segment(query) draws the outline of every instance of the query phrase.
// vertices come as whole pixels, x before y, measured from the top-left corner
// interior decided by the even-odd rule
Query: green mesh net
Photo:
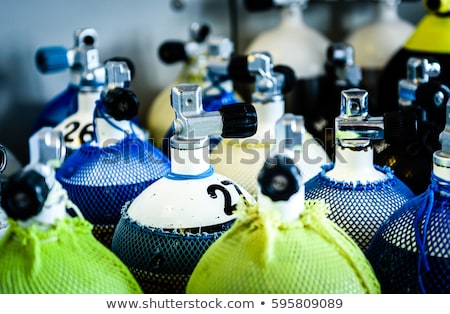
[[[28,228],[23,228],[15,220],[9,219],[9,228],[0,242],[0,294],[101,294],[119,294],[142,293],[141,289],[127,267],[110,251],[92,236],[92,225],[87,221],[79,217],[59,219],[54,226],[44,231],[35,224]]]
[[[191,276],[186,289],[186,293],[210,293],[217,294],[226,293],[230,294],[243,293],[311,294],[380,293],[380,286],[371,266],[358,246],[336,225],[325,217],[330,207],[323,201],[305,201],[305,208],[298,220],[290,222],[282,222],[278,210],[270,210],[259,214],[258,205],[241,204],[236,213],[238,218],[231,228],[212,244],[199,261]]]

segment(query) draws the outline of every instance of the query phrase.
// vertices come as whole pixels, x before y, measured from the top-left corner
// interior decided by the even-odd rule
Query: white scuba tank
[[[199,258],[211,243],[230,227],[235,219],[234,211],[237,203],[243,198],[250,202],[254,202],[252,196],[243,188],[222,174],[215,172],[209,161],[209,136],[237,137],[253,135],[256,130],[256,114],[253,106],[246,104],[228,105],[220,108],[220,113],[216,111],[205,112],[202,107],[201,86],[193,84],[179,84],[172,88],[171,103],[176,113],[174,124],[174,133],[170,140],[171,171],[148,187],[135,198],[123,207],[121,219],[115,230],[111,249],[131,268],[145,293],[183,293],[188,279]]]

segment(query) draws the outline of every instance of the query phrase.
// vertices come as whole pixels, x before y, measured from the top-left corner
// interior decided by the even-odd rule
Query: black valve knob
[[[416,98],[415,103],[416,106],[423,109],[426,114],[426,118],[427,122],[431,122],[435,123],[438,128],[443,129],[446,123],[446,111],[447,103],[450,97],[450,91],[449,87],[439,82],[435,81],[431,81],[418,86],[415,94]]]
[[[35,55],[35,62],[38,70],[43,73],[51,73],[61,71],[69,68],[69,62],[67,58],[67,49],[63,47],[57,46],[47,47],[38,49]]]
[[[234,104],[223,106],[218,110],[222,116],[223,125],[222,132],[221,136],[225,138],[243,138],[252,136],[256,133],[257,129],[257,117],[256,110],[253,105],[245,103],[237,103],[239,104]]]
[[[287,201],[291,196],[299,191],[302,179],[301,173],[293,160],[285,155],[276,155],[273,157],[268,157],[258,176],[258,182],[261,189],[261,193],[275,201]]]
[[[26,220],[40,213],[48,196],[50,190],[43,176],[34,170],[24,170],[11,175],[2,187],[2,193],[1,204],[3,209],[10,218],[17,220]]]
[[[231,58],[228,67],[228,73],[230,78],[235,81],[246,83],[252,83],[256,80],[255,79],[254,75],[248,70],[248,56],[246,55],[236,55]]]
[[[138,112],[139,103],[135,94],[130,90],[122,88],[115,88],[115,89],[108,91],[102,100],[104,104],[106,113],[113,117],[114,119],[119,121],[124,120],[130,120],[136,116]]]
[[[162,61],[168,64],[171,64],[176,63],[182,61],[187,61],[188,57],[185,50],[185,43],[180,41],[167,41],[162,44],[161,44],[159,48],[158,53],[159,56]]]

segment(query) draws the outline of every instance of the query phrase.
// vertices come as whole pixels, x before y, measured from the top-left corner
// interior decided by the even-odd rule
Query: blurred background
[[[23,164],[28,163],[28,139],[33,124],[46,102],[66,88],[69,77],[68,71],[45,76],[36,69],[35,54],[39,47],[58,45],[69,48],[73,47],[73,33],[76,28],[94,27],[98,33],[98,44],[101,60],[116,56],[128,57],[133,61],[136,73],[131,85],[141,104],[139,116],[144,117],[152,101],[160,91],[174,80],[181,69],[181,64],[164,64],[158,57],[158,46],[167,39],[188,40],[188,26],[195,21],[203,21],[209,24],[213,35],[228,37],[234,42],[235,53],[243,53],[250,42],[260,33],[276,26],[280,21],[279,9],[273,9],[262,12],[248,12],[242,0],[174,0],[90,1],[84,0],[72,1],[50,0],[31,1],[19,0],[1,0],[0,15],[0,143],[12,151]],[[348,1],[340,0],[330,1],[310,0],[304,11],[304,22],[321,33],[332,41],[339,41],[355,30],[374,21],[376,12],[376,1]],[[403,2],[398,5],[398,15],[415,26],[426,13],[421,1]]]

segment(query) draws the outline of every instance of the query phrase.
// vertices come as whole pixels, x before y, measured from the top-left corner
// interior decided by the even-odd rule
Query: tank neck
[[[351,182],[355,184],[358,182],[363,183],[370,183],[384,179],[386,175],[375,168],[373,161],[373,148],[370,146],[362,150],[353,150],[349,148],[344,148],[337,145],[335,152],[335,160],[334,167],[327,172],[327,176],[337,181]]]
[[[303,11],[301,4],[297,3],[293,3],[291,4],[286,6],[281,9],[281,20],[280,25],[283,26],[295,26],[302,25],[304,24]]]
[[[209,150],[209,144],[199,148],[191,149],[180,149],[171,147],[171,172],[175,175],[182,175],[195,176],[200,175],[209,171],[211,167],[210,161]]]
[[[265,139],[274,140],[275,132],[274,132],[277,121],[284,115],[285,111],[285,104],[284,99],[280,98],[280,99],[265,103],[253,103],[254,107],[255,107],[258,119],[258,126],[256,134],[252,137],[260,140]]]
[[[395,1],[381,1],[377,6],[376,13],[379,21],[385,22],[399,20],[400,18],[398,14],[398,3]]]

